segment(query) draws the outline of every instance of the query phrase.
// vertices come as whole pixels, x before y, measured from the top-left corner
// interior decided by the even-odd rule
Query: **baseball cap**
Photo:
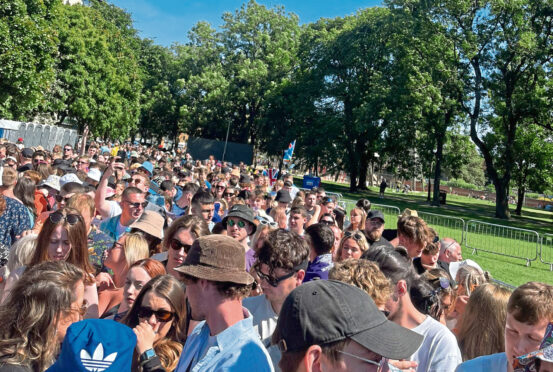
[[[370,351],[391,359],[407,359],[419,348],[423,340],[423,336],[389,321],[366,292],[354,286],[335,280],[319,280],[305,283],[293,290],[286,299],[279,315],[276,331],[279,340],[278,346],[282,353],[304,350],[312,345],[324,345],[344,340],[350,338]]]
[[[33,154],[34,154],[34,150],[30,148],[25,148],[21,151],[21,155],[25,158],[32,158]]]
[[[370,210],[367,216],[368,221],[369,220],[374,218],[378,218],[381,219],[385,224],[385,219],[383,213],[379,210]]]

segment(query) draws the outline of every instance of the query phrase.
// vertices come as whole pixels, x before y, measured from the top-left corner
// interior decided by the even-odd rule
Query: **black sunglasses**
[[[140,206],[145,209],[148,204],[146,201],[141,203],[139,202],[132,203],[128,201],[124,201],[126,202],[133,208],[139,208]]]
[[[333,221],[325,220],[321,220],[320,223],[322,224],[329,225],[333,225],[336,223]]]
[[[169,311],[163,310],[154,310],[148,307],[144,307],[140,306],[137,312],[137,315],[139,318],[148,319],[154,314],[158,322],[166,322],[170,321],[173,317],[174,313]]]
[[[170,247],[174,250],[179,251],[184,248],[184,252],[188,254],[189,250],[190,250],[191,246],[190,244],[184,244],[179,241],[176,239],[172,239],[170,245]]]
[[[362,239],[363,237],[363,236],[359,231],[355,231],[351,232],[352,231],[346,231],[344,234],[345,237],[351,237],[356,240],[358,241]]]
[[[81,218],[79,214],[70,214],[64,215],[63,213],[59,212],[54,212],[49,215],[49,218],[52,223],[57,224],[64,220],[70,225],[75,225],[80,219]]]
[[[70,198],[71,197],[64,197],[58,194],[56,195],[54,196],[56,197],[54,197],[57,202],[60,203],[63,201],[67,202]]]
[[[70,151],[73,149],[71,148],[65,148],[62,150],[66,151]]]
[[[280,277],[276,278],[269,275],[266,275],[260,271],[260,265],[257,265],[254,269],[261,280],[265,280],[268,284],[275,288],[278,287],[279,283],[291,277],[295,274],[300,270],[305,270],[308,265],[308,261],[306,260],[294,267],[293,267],[291,272]]]

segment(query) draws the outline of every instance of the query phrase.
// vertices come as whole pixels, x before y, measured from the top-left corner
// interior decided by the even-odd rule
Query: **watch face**
[[[148,349],[142,354],[140,358],[142,361],[147,360],[155,356],[156,355],[153,349]]]

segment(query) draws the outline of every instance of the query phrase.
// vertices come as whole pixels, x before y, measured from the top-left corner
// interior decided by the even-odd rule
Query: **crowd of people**
[[[461,245],[453,239],[439,236],[415,211],[407,209],[392,222],[363,198],[348,212],[323,187],[300,191],[289,173],[272,182],[263,169],[209,159],[196,161],[187,153],[176,153],[141,145],[93,142],[78,150],[69,144],[48,149],[26,147],[22,138],[18,144],[0,142],[0,320],[0,371],[258,371],[499,371],[553,372],[553,286],[544,282],[528,282],[511,291],[495,282],[475,261],[463,259]]]

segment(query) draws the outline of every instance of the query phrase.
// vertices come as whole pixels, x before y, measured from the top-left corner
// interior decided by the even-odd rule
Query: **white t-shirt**
[[[272,335],[277,325],[278,316],[274,311],[270,302],[265,295],[245,298],[243,301],[243,307],[247,308],[253,318],[253,325],[259,334],[264,345],[268,347]]]
[[[110,208],[109,215],[105,218],[108,219],[114,217],[121,214],[122,212],[122,210],[118,202],[111,200],[108,201]]]
[[[278,316],[274,311],[270,302],[265,295],[245,298],[243,301],[243,307],[247,308],[253,318],[253,325],[259,334],[264,345],[266,347],[271,359],[275,372],[280,372],[278,365],[281,358],[281,354],[280,351],[276,345],[270,345],[272,336],[277,324]]]
[[[483,356],[467,361],[463,363],[457,367],[456,372],[508,372],[508,362],[506,354],[504,352],[490,355]]]
[[[417,372],[452,372],[462,361],[461,354],[455,336],[451,333],[447,327],[432,318],[428,316],[423,322],[412,330],[424,336],[423,342],[417,351],[411,356],[410,360],[417,361],[418,365]]]

